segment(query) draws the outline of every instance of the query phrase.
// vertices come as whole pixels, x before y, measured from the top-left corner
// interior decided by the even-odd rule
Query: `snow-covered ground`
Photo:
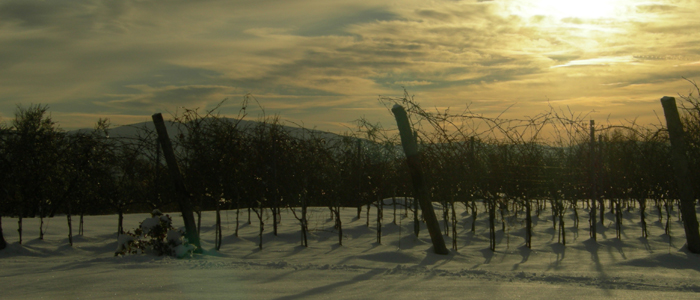
[[[376,244],[376,208],[372,209],[368,228],[364,209],[360,220],[356,219],[356,208],[346,208],[342,211],[343,245],[338,246],[338,235],[327,208],[311,208],[309,248],[300,247],[299,225],[290,211],[283,211],[278,236],[273,236],[271,215],[266,215],[263,250],[258,249],[258,220],[253,213],[251,225],[247,224],[247,211],[241,210],[239,238],[234,236],[236,211],[222,212],[224,232],[223,246],[219,252],[214,249],[214,212],[203,213],[201,238],[205,252],[188,259],[139,255],[115,257],[117,215],[85,216],[85,235],[74,237],[74,246],[68,244],[66,218],[59,216],[45,221],[46,233],[44,240],[39,240],[39,219],[24,219],[24,244],[17,244],[17,219],[3,218],[2,223],[8,247],[0,252],[0,299],[320,299],[668,299],[700,299],[700,256],[686,252],[682,225],[674,213],[671,238],[665,234],[655,212],[648,214],[650,237],[642,239],[638,209],[625,212],[622,240],[616,239],[612,215],[608,214],[604,226],[599,227],[598,243],[591,243],[587,227],[587,211],[580,209],[581,227],[575,230],[572,217],[566,218],[567,246],[557,243],[557,232],[553,229],[549,209],[534,219],[535,229],[531,250],[524,247],[524,227],[522,213],[517,221],[508,222],[505,233],[497,221],[497,251],[489,250],[487,215],[481,205],[475,233],[470,232],[472,216],[464,212],[464,206],[458,204],[458,249],[445,256],[433,254],[429,236],[424,224],[418,239],[413,234],[412,216],[404,217],[397,211],[397,224],[393,224],[393,206],[385,206],[382,244]],[[125,228],[133,230],[149,214],[125,215]],[[170,213],[176,226],[183,226],[182,217],[177,213]],[[77,217],[74,217],[73,231],[77,233]],[[444,237],[449,249],[452,238]],[[441,210],[436,205],[438,218],[442,219]]]

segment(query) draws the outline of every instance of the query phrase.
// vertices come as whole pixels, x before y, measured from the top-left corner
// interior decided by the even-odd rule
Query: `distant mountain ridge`
[[[155,126],[152,121],[143,122],[119,126],[107,129],[108,137],[119,138],[137,138],[147,132],[155,132]],[[294,126],[280,125],[285,132],[289,133],[291,137],[303,139],[303,138],[316,137],[328,140],[343,139],[345,136],[338,134],[325,131]],[[264,122],[259,121],[245,120],[240,120],[232,118],[220,118],[219,120],[233,123],[238,122],[237,128],[244,132],[252,130]],[[172,141],[182,134],[187,134],[184,124],[166,120],[165,126]],[[75,130],[68,131],[68,133],[91,133],[93,129],[84,128]]]

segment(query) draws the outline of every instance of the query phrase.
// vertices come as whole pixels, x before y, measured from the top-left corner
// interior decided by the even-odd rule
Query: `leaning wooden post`
[[[3,232],[2,229],[2,217],[0,214],[0,250],[5,249],[7,244],[4,238]]]
[[[408,167],[411,175],[414,188],[415,196],[418,200],[430,235],[433,243],[435,253],[445,255],[449,253],[446,247],[432,204],[431,200],[423,179],[423,173],[421,167],[421,159],[417,149],[417,145],[414,137],[412,133],[406,112],[404,108],[397,104],[392,109],[396,119],[400,134],[402,145],[407,158]]]
[[[418,212],[419,210],[419,202],[416,197],[415,199],[414,197],[412,204],[413,204],[414,218],[414,233],[416,237],[418,237],[420,232],[420,220]],[[412,141],[414,141],[416,145],[416,149],[417,149],[418,139],[418,133],[414,129],[412,138],[413,137]]]
[[[590,218],[590,236],[594,242],[596,239],[597,233],[596,222],[596,201],[598,201],[597,189],[597,175],[596,177],[597,170],[596,165],[597,167],[596,159],[597,157],[595,151],[596,147],[595,138],[595,121],[590,119],[590,184],[591,192],[590,199],[591,197]]]
[[[689,251],[693,253],[700,253],[700,235],[695,208],[695,195],[693,190],[686,151],[687,147],[684,138],[684,133],[674,96],[670,97],[664,96],[661,100],[668,128],[671,145],[673,167],[678,187],[681,205],[681,212]]]
[[[175,187],[177,200],[182,214],[185,226],[185,236],[189,242],[196,247],[195,253],[201,253],[202,251],[192,208],[190,204],[190,196],[186,189],[182,175],[180,172],[168,133],[161,113],[158,113],[151,116],[155,125],[159,142],[163,150],[163,153],[167,163],[170,175]]]

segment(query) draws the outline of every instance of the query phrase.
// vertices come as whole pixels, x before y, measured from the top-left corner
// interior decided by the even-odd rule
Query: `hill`
[[[109,138],[119,138],[134,139],[148,135],[150,133],[155,133],[155,126],[153,122],[142,122],[133,124],[123,125],[108,129]],[[298,138],[318,137],[327,140],[340,140],[345,136],[334,133],[295,126],[281,125],[282,129],[288,133],[293,137]],[[244,132],[252,132],[253,129],[261,125],[264,122],[249,120],[240,120],[232,118],[219,118],[218,120],[225,122],[238,123],[237,127]],[[174,140],[182,134],[187,135],[187,129],[183,124],[167,120],[165,120],[166,128],[171,139]],[[84,128],[67,132],[70,133],[90,133],[93,129]]]

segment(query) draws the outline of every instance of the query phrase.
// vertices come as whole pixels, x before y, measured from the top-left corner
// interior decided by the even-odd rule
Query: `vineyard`
[[[660,118],[658,125],[641,125],[631,121],[619,125],[588,120],[587,115],[553,107],[539,115],[523,119],[505,119],[474,114],[469,108],[461,112],[424,110],[408,93],[399,98],[379,98],[385,106],[400,105],[406,108],[423,165],[424,181],[430,201],[437,207],[440,229],[455,251],[465,230],[474,232],[486,224],[489,230],[489,249],[497,249],[496,232],[506,230],[507,224],[524,224],[526,247],[532,247],[532,218],[549,218],[559,241],[564,246],[574,233],[586,232],[595,241],[597,224],[614,224],[616,238],[622,240],[623,216],[637,213],[639,237],[647,238],[652,223],[661,225],[670,236],[674,212],[682,210],[669,133]],[[358,219],[375,228],[377,243],[382,243],[382,223],[396,223],[397,214],[409,217],[414,224],[412,234],[419,236],[424,218],[417,201],[396,201],[415,197],[415,191],[397,130],[363,119],[355,121],[356,127],[344,135],[332,135],[309,129],[283,126],[277,117],[261,116],[256,123],[242,122],[253,97],[245,97],[238,118],[221,117],[215,109],[208,111],[186,110],[172,119],[174,150],[193,210],[197,217],[197,231],[201,230],[202,212],[212,211],[215,219],[215,249],[220,249],[224,241],[220,211],[236,211],[231,234],[238,236],[241,223],[259,224],[259,247],[263,249],[263,231],[278,233],[281,213],[291,213],[299,225],[302,246],[308,246],[308,208],[324,207],[333,222],[339,245],[344,244],[342,209],[353,208]],[[85,230],[83,220],[85,215],[116,214],[113,230],[121,235],[137,224],[123,224],[124,214],[154,210],[177,211],[177,193],[155,131],[144,126],[132,137],[110,137],[110,122],[101,119],[92,131],[64,132],[50,117],[47,106],[18,107],[15,119],[0,130],[0,227],[2,217],[17,218],[18,238],[22,244],[23,218],[39,218],[39,239],[43,239],[46,218],[67,218],[69,243]],[[682,97],[681,107],[692,190],[700,191],[696,170],[700,169],[700,101],[692,94]],[[0,235],[0,250],[8,242]]]

